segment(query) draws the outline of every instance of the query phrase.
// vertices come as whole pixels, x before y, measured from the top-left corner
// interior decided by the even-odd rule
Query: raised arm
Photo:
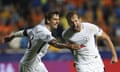
[[[28,36],[27,32],[31,30],[32,29],[24,29],[16,32],[12,32],[9,36],[4,38],[4,41],[7,42],[11,41],[14,37],[17,37]]]

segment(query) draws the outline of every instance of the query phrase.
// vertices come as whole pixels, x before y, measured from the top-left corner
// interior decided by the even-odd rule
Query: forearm
[[[25,36],[23,34],[24,30],[20,30],[22,31],[18,31],[11,34],[11,36],[20,37]]]
[[[7,42],[11,41],[14,37],[18,37],[27,36],[27,32],[25,30],[21,30],[21,31],[14,32],[9,35],[9,36],[4,38],[4,41]]]
[[[102,40],[103,38],[106,42],[109,49],[110,47],[111,53],[112,51],[112,56],[117,56],[115,48],[109,36],[104,32],[102,34]]]
[[[112,56],[117,56],[115,48],[111,40],[109,39],[106,40],[108,47],[108,49],[109,47],[112,53]]]
[[[106,40],[108,48],[110,48],[111,52],[112,52],[112,56],[111,63],[114,64],[112,63],[117,63],[118,61],[118,59],[116,51],[114,46],[110,38],[107,34],[103,32],[102,37],[105,41]]]
[[[49,42],[49,44],[54,46],[58,48],[63,48],[61,49],[66,48],[73,48],[73,45],[68,43],[60,43],[55,40],[53,40]]]
[[[23,30],[22,30],[15,32],[11,34],[12,36],[17,37],[27,36],[27,30],[25,29]]]

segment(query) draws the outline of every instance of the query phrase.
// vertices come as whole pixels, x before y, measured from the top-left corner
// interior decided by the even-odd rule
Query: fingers
[[[117,63],[117,61],[111,61],[111,64],[113,64]]]
[[[116,58],[111,60],[111,64],[114,64],[118,62],[118,59]]]
[[[111,61],[111,65],[112,64],[118,63],[115,61]]]

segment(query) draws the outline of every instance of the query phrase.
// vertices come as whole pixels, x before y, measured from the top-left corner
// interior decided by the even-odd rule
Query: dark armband
[[[27,32],[27,28],[24,28],[23,36],[24,34],[24,36],[28,36]]]
[[[4,38],[4,42],[9,42],[16,36],[12,36],[10,37],[6,37]]]

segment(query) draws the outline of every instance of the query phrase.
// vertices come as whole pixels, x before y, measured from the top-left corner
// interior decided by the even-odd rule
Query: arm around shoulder
[[[63,48],[74,49],[80,49],[81,48],[79,44],[66,43],[62,43],[58,42],[54,39],[50,41],[49,44],[55,46],[55,47],[63,49]]]

